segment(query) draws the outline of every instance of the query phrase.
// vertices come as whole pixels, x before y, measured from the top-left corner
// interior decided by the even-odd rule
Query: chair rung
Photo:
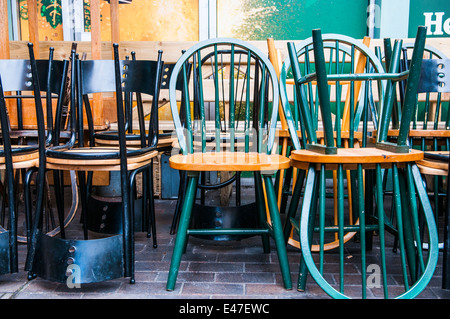
[[[258,235],[267,234],[269,233],[269,229],[190,229],[188,230],[187,231],[188,235]]]
[[[360,225],[347,225],[343,227],[343,230],[346,232],[356,232],[360,231],[361,228]],[[329,227],[325,227],[324,230],[326,232],[338,232],[339,230],[339,226],[327,226]],[[377,225],[366,225],[365,228],[366,231],[374,231],[379,229],[379,226]],[[315,227],[314,230],[315,232],[319,232],[319,227]]]

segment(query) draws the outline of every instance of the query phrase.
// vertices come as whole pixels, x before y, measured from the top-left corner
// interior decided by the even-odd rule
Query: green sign
[[[408,37],[412,38],[415,37],[417,31],[417,27],[422,25],[427,26],[427,37],[450,37],[450,0],[410,0]]]
[[[238,25],[228,25],[227,21],[223,22],[223,28],[234,28],[234,36],[246,40],[265,40],[269,37],[273,37],[276,40],[303,39],[311,37],[311,29],[321,28],[323,33],[337,33],[347,35],[356,38],[362,38],[366,35],[367,29],[367,1],[361,0],[283,0],[279,1],[265,0],[240,0],[241,5],[239,9],[243,14],[243,18]],[[218,14],[220,19],[221,12],[219,10]]]

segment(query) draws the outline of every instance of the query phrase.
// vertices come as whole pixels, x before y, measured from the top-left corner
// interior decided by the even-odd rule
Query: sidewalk
[[[25,260],[26,246],[22,243],[19,248],[20,273],[0,276],[0,298],[6,299],[208,299],[330,299],[310,277],[305,292],[296,291],[297,273],[300,256],[296,248],[288,246],[291,273],[294,289],[286,291],[283,287],[275,249],[272,240],[272,251],[268,254],[262,253],[261,238],[255,237],[231,242],[213,241],[190,237],[186,253],[183,257],[175,290],[169,293],[165,288],[175,236],[169,233],[176,200],[156,200],[157,234],[158,246],[155,250],[152,246],[152,239],[147,238],[144,233],[136,233],[136,284],[130,284],[127,278],[118,279],[99,283],[81,285],[81,288],[69,288],[64,284],[47,281],[39,278],[29,281],[23,267]],[[442,260],[442,251],[436,271],[429,285],[418,297],[422,299],[450,299],[450,290],[441,290]],[[75,236],[82,233],[78,222],[80,217],[76,217],[67,230],[67,236]],[[346,245],[349,263],[357,258],[350,245]],[[368,298],[379,298],[375,290],[374,295],[368,295]],[[388,255],[395,254],[389,248]],[[331,272],[329,276],[338,276]]]

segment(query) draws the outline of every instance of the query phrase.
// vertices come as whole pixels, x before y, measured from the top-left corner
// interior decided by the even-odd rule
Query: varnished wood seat
[[[92,170],[111,171],[120,170],[120,156],[119,147],[86,147],[82,148],[70,149],[57,152],[53,151],[51,156],[47,158],[48,167],[52,169],[78,170],[82,167],[88,166],[91,169],[86,169],[86,171]],[[127,164],[129,169],[135,169],[146,164],[159,153],[155,150],[148,152],[138,148],[127,148]]]
[[[11,145],[11,151],[13,164],[14,166],[23,161],[27,161],[34,160],[39,158],[38,146],[36,145],[29,146],[17,145]],[[0,164],[4,164],[5,163],[5,159],[3,146],[0,146]]]
[[[169,161],[170,167],[178,170],[195,171],[271,171],[288,168],[290,165],[289,159],[284,156],[276,154],[247,153],[227,152],[210,152],[208,153],[196,153],[185,155],[175,155],[170,157]]]
[[[445,157],[449,155],[449,151],[426,151],[423,159],[417,161],[417,164],[422,174],[429,175],[433,175],[448,176],[448,162]],[[437,158],[442,155],[443,158]]]
[[[338,148],[336,154],[322,154],[315,151],[307,150],[294,150],[291,154],[291,165],[298,168],[306,169],[308,164],[325,164],[326,169],[336,168],[338,164],[342,164],[343,169],[353,170],[357,168],[357,164],[361,165],[363,169],[370,169],[374,168],[376,164],[381,164],[383,168],[392,166],[392,163],[403,163],[423,160],[424,156],[423,151],[411,149],[409,153],[402,153],[392,152],[376,148],[372,148]]]

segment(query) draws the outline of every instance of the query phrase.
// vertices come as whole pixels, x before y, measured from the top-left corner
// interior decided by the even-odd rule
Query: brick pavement
[[[273,243],[271,252],[267,254],[262,253],[261,240],[256,237],[230,242],[209,241],[191,237],[188,244],[186,253],[183,257],[175,291],[167,292],[165,287],[175,236],[169,234],[172,217],[176,202],[172,200],[156,200],[158,248],[154,249],[151,240],[142,233],[136,233],[136,284],[130,284],[126,278],[93,284],[86,284],[78,288],[69,289],[65,284],[56,283],[37,278],[28,282],[26,273],[22,270],[18,273],[0,276],[0,298],[5,299],[223,299],[330,299],[312,279],[308,280],[306,292],[299,292],[295,289],[285,290],[282,285],[281,276]],[[441,260],[442,252],[440,252],[440,258],[435,274],[426,290],[420,294],[417,298],[430,299],[450,299],[450,290],[441,289],[442,264]],[[288,252],[294,288],[297,280],[297,270],[300,257],[297,250],[289,245]],[[81,228],[77,216],[67,230],[69,236],[80,233]],[[22,269],[25,258],[26,246],[22,244],[19,248],[20,252],[20,269]],[[327,275],[332,281],[335,274],[331,273]],[[379,298],[378,293],[368,297]]]

